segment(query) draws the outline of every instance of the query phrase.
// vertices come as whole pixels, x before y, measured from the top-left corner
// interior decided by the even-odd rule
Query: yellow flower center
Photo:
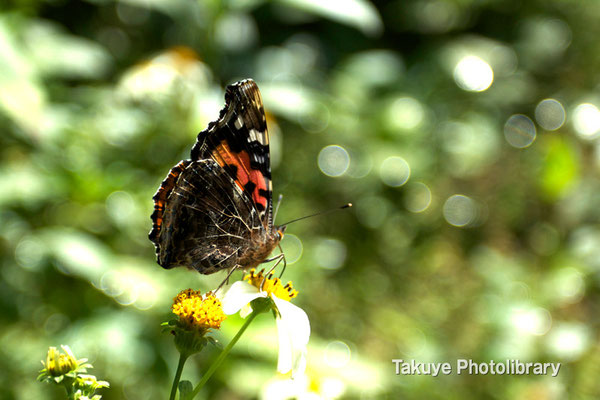
[[[220,300],[216,298],[212,292],[208,293],[203,297],[200,291],[195,291],[191,289],[186,289],[178,294],[174,299],[172,310],[179,318],[191,328],[196,328],[200,330],[204,330],[212,328],[217,329],[226,318],[226,316],[222,310],[222,305]]]
[[[279,278],[273,278],[273,274],[271,273],[267,276],[264,275],[264,268],[257,275],[255,269],[252,269],[243,279],[260,290],[265,292],[269,295],[273,295],[281,299],[288,301],[297,296],[298,291],[293,289],[292,282],[289,282],[284,286]]]

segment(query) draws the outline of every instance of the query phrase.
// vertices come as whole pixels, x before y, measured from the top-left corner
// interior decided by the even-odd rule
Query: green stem
[[[244,332],[256,316],[264,310],[254,310],[248,317],[243,325],[235,336],[230,342],[223,350],[218,357],[212,364],[206,373],[202,377],[200,381],[191,393],[186,398],[186,400],[192,400],[196,396],[212,375],[224,360],[227,356],[230,351],[240,338]]]
[[[68,399],[72,399],[73,397],[73,383],[74,379],[69,377],[67,377],[65,376],[61,383],[64,387],[67,393],[67,397]]]
[[[174,378],[172,387],[169,400],[175,400],[175,398],[178,386],[181,376],[184,365],[188,357],[182,354],[180,354],[180,356],[176,373]]]

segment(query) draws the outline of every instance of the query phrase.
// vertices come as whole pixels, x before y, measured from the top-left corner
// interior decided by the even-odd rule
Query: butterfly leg
[[[217,292],[223,286],[227,283],[228,283],[229,279],[233,273],[234,272],[239,269],[240,266],[238,265],[234,265],[236,266],[232,267],[225,278],[217,288],[214,292]]]
[[[266,260],[262,263],[278,260],[277,261],[268,271],[264,276],[266,276],[265,277],[261,283],[260,288],[261,291],[263,288],[264,282],[266,281],[267,277],[271,276],[274,269],[283,261],[285,266],[285,257],[284,253],[281,253],[276,256]]]
[[[283,269],[279,277],[280,279],[283,274],[287,265],[284,252],[283,251],[280,244],[278,244],[278,247],[281,253],[271,258],[262,261],[262,263],[265,263],[273,261],[278,260],[278,261],[273,267],[269,269],[269,273],[273,271],[273,270],[281,261],[281,259],[283,259],[284,265]]]
[[[282,270],[279,277],[281,279],[285,271],[287,266],[287,262],[285,256],[285,254],[282,249],[280,244],[278,244],[278,247],[281,253],[280,252],[283,261],[283,265]]]
[[[261,263],[265,263],[273,261],[278,260],[278,261],[274,266],[270,268],[267,274],[267,275],[273,271],[282,260],[284,264],[281,272],[279,276],[279,278],[281,278],[287,266],[287,262],[285,256],[285,254],[280,244],[278,244],[278,247],[281,253],[271,258],[265,260]]]

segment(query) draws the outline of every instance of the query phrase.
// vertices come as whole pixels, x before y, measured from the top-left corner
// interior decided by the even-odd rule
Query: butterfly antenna
[[[294,222],[295,222],[309,218],[316,216],[325,214],[342,209],[344,209],[352,207],[352,203],[348,203],[340,207],[332,208],[334,209],[325,210],[320,212],[305,216],[295,219],[292,220],[280,225],[281,226],[286,226]]]
[[[273,216],[273,221],[275,221],[280,205],[282,201],[283,195],[281,194],[279,194],[278,199]]]

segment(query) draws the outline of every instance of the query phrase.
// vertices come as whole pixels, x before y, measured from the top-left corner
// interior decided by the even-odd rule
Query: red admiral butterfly
[[[153,224],[149,237],[156,247],[157,261],[164,269],[183,266],[194,269],[203,274],[210,274],[225,269],[250,268],[264,262],[283,237],[285,226],[273,226],[271,170],[270,165],[269,139],[261,95],[254,81],[247,79],[226,87],[225,105],[216,121],[211,122],[205,130],[200,132],[192,149],[190,160],[183,160],[173,167],[154,196],[154,211],[151,217]]]

